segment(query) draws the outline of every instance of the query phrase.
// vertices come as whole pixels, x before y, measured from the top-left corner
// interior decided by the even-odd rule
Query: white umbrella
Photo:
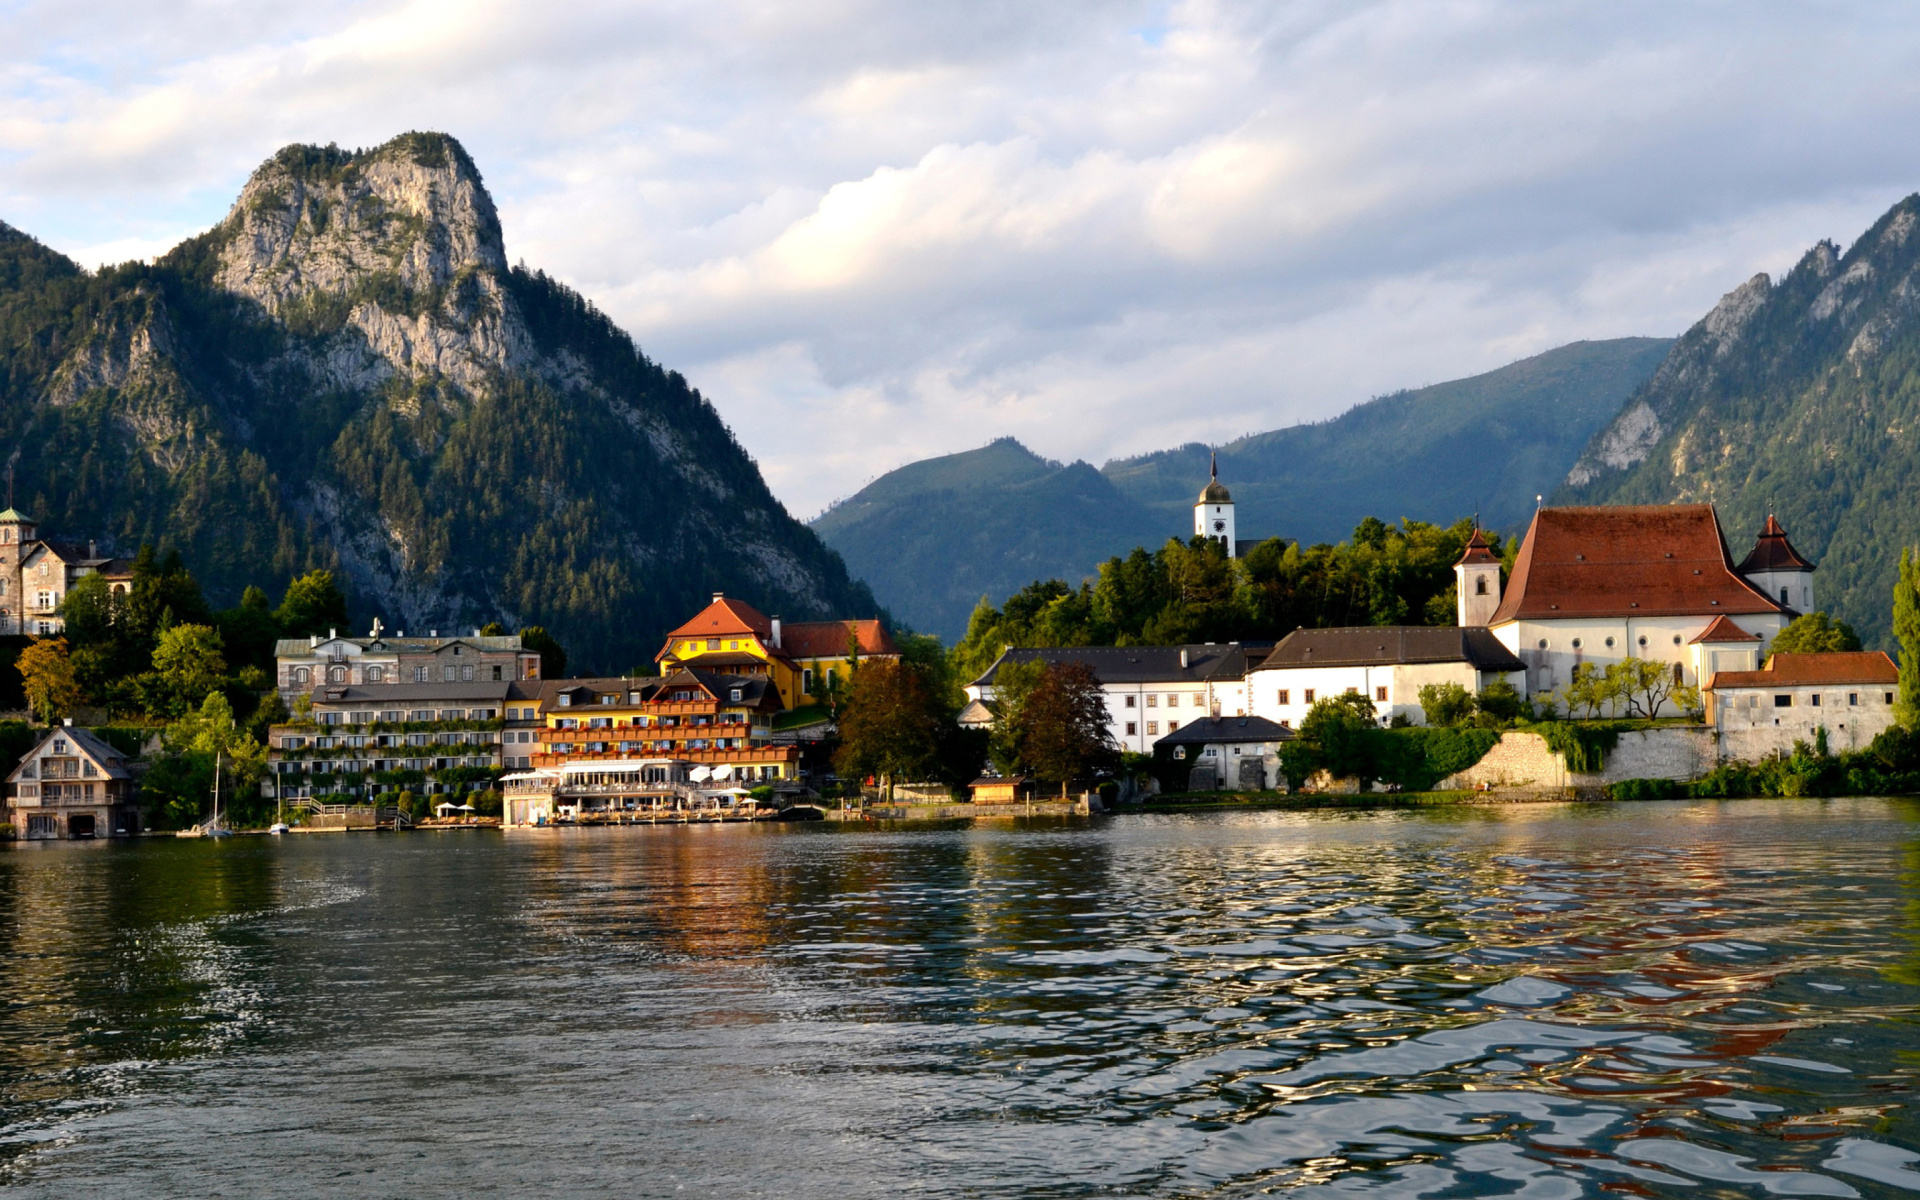
[[[477,811],[473,805],[467,804],[458,805],[457,811],[470,812]]]
[[[690,780],[697,782],[704,781],[709,778],[711,773],[708,767],[702,766],[696,766],[689,771],[688,775]]]
[[[450,802],[443,802],[435,806],[435,812],[444,812],[457,808]]]
[[[713,768],[709,777],[716,780],[724,780],[730,778],[733,772],[733,766],[730,764],[722,764]]]

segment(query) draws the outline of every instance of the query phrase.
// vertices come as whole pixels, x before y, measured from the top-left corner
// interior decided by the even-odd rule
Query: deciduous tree
[[[1898,681],[1898,696],[1895,713],[1897,720],[1908,729],[1920,731],[1920,567],[1911,548],[1903,548],[1899,562],[1899,573],[1894,589],[1892,620],[1893,631],[1901,646]]]
[[[1826,611],[1816,611],[1799,616],[1777,635],[1769,649],[1769,653],[1822,653],[1856,651],[1862,648],[1860,638],[1849,624],[1832,619]]]
[[[1111,736],[1104,692],[1093,669],[1082,663],[1051,663],[1020,707],[1019,757],[1038,779],[1061,784],[1063,797],[1070,781],[1086,779],[1098,771],[1118,766],[1119,749]]]
[[[880,660],[865,664],[854,678],[838,722],[840,745],[834,757],[835,770],[844,778],[877,777],[891,800],[893,783],[900,779],[927,779],[935,773],[940,755],[945,718],[944,705],[922,668],[909,662]]]
[[[76,680],[65,637],[40,638],[20,652],[15,665],[21,676],[25,692],[34,711],[48,724],[54,724],[82,701],[82,695]]]

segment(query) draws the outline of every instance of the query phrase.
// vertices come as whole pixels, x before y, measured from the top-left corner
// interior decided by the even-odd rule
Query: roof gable
[[[1832,684],[1868,684],[1892,686],[1898,682],[1898,669],[1889,656],[1881,651],[1819,653],[1785,653],[1772,655],[1764,669],[1750,672],[1716,672],[1709,683],[1709,690],[1735,687],[1761,687]]]
[[[712,602],[692,619],[671,632],[670,638],[724,636],[745,634],[770,635],[771,623],[763,614],[745,602],[716,593]]]
[[[1249,742],[1270,742],[1290,740],[1298,736],[1295,731],[1268,719],[1256,716],[1230,717],[1215,717],[1209,716],[1185,722],[1180,728],[1159,738],[1154,745],[1183,745]]]
[[[881,622],[876,619],[796,623],[784,625],[781,634],[780,652],[790,658],[821,658],[846,657],[851,637],[857,637],[861,655],[894,655],[900,652]]]
[[[96,779],[127,779],[132,777],[126,758],[108,742],[87,730],[69,726],[63,726],[50,730],[6,778],[10,782],[18,781],[29,766],[36,765],[43,755],[51,754],[57,757],[74,757],[91,760],[97,771]],[[55,751],[55,744],[62,742],[67,743],[65,751]]]
[[[1508,587],[1489,624],[1557,618],[1777,613],[1781,608],[1735,573],[1712,505],[1688,505],[1543,508],[1537,511],[1521,546]]]
[[[1792,547],[1783,528],[1773,515],[1769,514],[1752,550],[1740,564],[1738,569],[1742,574],[1786,570],[1811,571],[1815,568]]]
[[[1741,628],[1725,615],[1716,617],[1703,631],[1692,639],[1690,644],[1756,642],[1763,641],[1760,637]]]

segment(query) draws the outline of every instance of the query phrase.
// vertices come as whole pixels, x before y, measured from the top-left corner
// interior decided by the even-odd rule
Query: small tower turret
[[[1476,525],[1462,556],[1455,565],[1458,625],[1462,627],[1487,626],[1501,600],[1500,560],[1492,554],[1490,542]]]
[[[1814,611],[1811,580],[1815,567],[1795,551],[1775,516],[1770,513],[1753,549],[1738,568],[1739,574],[1769,599],[1797,613]]]
[[[1212,455],[1210,463],[1210,482],[1202,491],[1193,509],[1195,535],[1207,538],[1224,546],[1228,558],[1236,557],[1236,536],[1234,506],[1228,489],[1218,481],[1217,455]]]

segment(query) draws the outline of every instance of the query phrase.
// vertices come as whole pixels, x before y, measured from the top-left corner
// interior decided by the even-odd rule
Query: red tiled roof
[[[1477,527],[1473,532],[1462,556],[1454,565],[1479,564],[1497,564],[1499,560],[1492,554],[1490,544]]]
[[[1537,511],[1519,551],[1509,585],[1490,626],[1518,619],[1776,613],[1782,609],[1736,575],[1712,505],[1689,505],[1543,508]]]
[[[1727,617],[1723,615],[1717,617],[1698,635],[1691,639],[1689,644],[1746,642],[1758,642],[1764,639],[1741,628]]]
[[[1814,570],[1812,566],[1794,550],[1783,529],[1773,515],[1769,514],[1766,523],[1758,537],[1754,548],[1738,567],[1741,574],[1770,570]]]
[[[746,634],[770,635],[771,625],[769,619],[746,603],[716,594],[713,602],[688,622],[672,631],[668,637],[703,636],[724,636]]]
[[[854,620],[784,624],[782,631],[780,653],[789,658],[823,658],[844,657],[848,650],[850,630],[858,634],[860,653],[864,655],[896,655],[900,652],[879,620]]]
[[[1715,672],[1709,684],[1710,689],[1733,687],[1761,687],[1815,684],[1896,684],[1899,671],[1888,655],[1880,651],[1821,653],[1784,653],[1771,656],[1765,670],[1746,672]]]

